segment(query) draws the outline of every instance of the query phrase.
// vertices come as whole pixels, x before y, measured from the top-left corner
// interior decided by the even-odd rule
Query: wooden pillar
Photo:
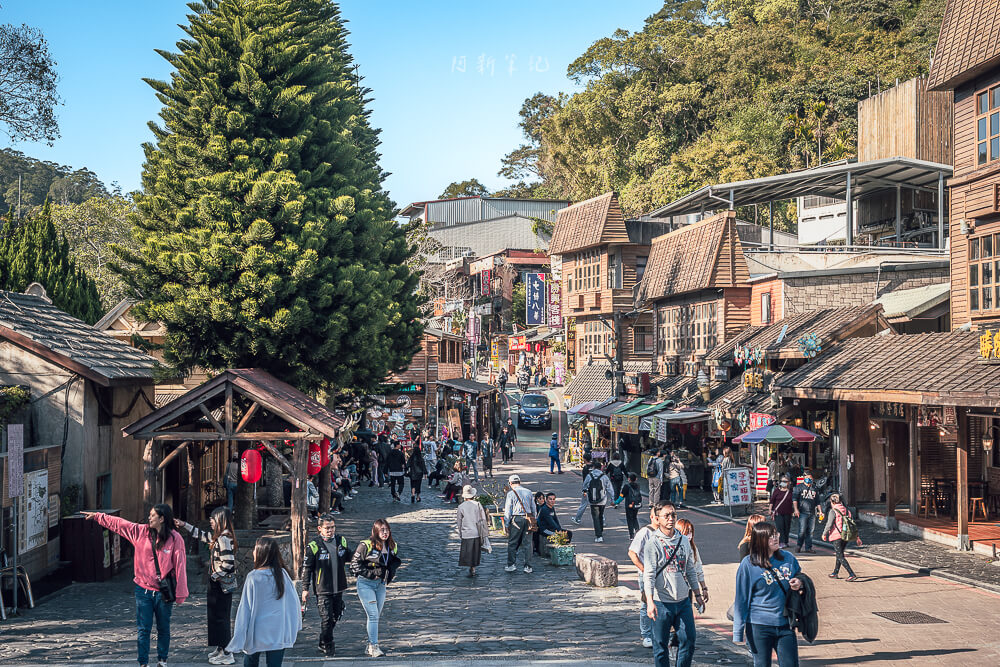
[[[895,424],[885,421],[882,429],[883,451],[886,491],[886,514],[890,530],[896,529],[895,520],[896,495],[895,472],[896,461],[894,457],[895,437]]]
[[[327,462],[327,465],[323,466],[318,475],[319,485],[318,483],[319,498],[318,511],[321,516],[330,510],[331,494],[331,464]],[[325,447],[321,439],[320,446]]]
[[[970,550],[968,523],[969,496],[968,483],[968,464],[969,442],[968,417],[964,409],[958,407],[957,411],[958,433],[958,440],[956,448],[957,462],[957,475],[956,479],[957,499],[956,513],[957,517],[958,550]]]
[[[298,439],[293,449],[293,468],[291,502],[291,521],[292,555],[293,563],[289,564],[296,580],[300,579],[300,574],[306,542],[306,531],[307,499],[306,484],[308,477],[308,447],[305,440]]]
[[[837,428],[839,436],[840,463],[839,467],[840,487],[843,503],[848,504],[853,501],[850,479],[851,471],[850,457],[853,450],[850,421],[848,419],[848,404],[842,401],[838,405],[838,411]]]
[[[143,452],[143,469],[144,473],[143,498],[144,514],[148,515],[153,506],[159,503],[161,498],[161,487],[158,465],[161,457],[162,447],[157,440],[148,440]]]
[[[912,515],[916,516],[919,510],[921,481],[919,453],[920,449],[920,430],[917,426],[918,406],[910,406],[908,414],[909,449],[909,477],[910,481],[909,510]]]
[[[202,518],[203,500],[201,456],[204,450],[204,444],[192,443],[187,448],[188,493],[186,506],[187,521],[196,525]]]

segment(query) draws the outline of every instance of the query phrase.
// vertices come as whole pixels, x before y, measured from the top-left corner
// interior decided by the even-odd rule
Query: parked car
[[[520,402],[517,427],[533,426],[551,430],[552,422],[551,408],[552,404],[544,394],[532,393],[523,396]]]

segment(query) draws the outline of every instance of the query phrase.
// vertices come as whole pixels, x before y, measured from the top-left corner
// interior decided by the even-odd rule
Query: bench
[[[576,553],[575,558],[575,565],[578,575],[584,582],[597,587],[613,587],[618,585],[618,566],[616,561],[596,554]]]

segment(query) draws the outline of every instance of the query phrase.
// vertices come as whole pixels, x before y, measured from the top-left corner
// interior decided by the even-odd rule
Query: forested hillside
[[[62,205],[79,204],[95,196],[108,196],[108,191],[95,173],[85,168],[74,169],[70,167],[32,158],[12,149],[4,148],[0,150],[0,196],[4,204],[3,208],[16,208],[18,203],[18,177],[21,176],[21,198],[22,216],[35,207],[39,207],[48,199],[53,203]]]
[[[705,184],[758,177],[852,156],[856,147],[856,104],[879,89],[927,72],[945,4],[943,0],[668,0],[639,33],[620,31],[598,41],[568,67],[567,77],[587,87],[572,96],[539,93],[525,102],[520,115],[527,142],[505,157],[501,174],[522,182],[505,193],[585,199],[611,189],[618,191],[627,214],[642,214]]]

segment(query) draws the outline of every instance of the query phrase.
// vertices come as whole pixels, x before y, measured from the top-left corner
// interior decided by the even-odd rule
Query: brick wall
[[[878,278],[878,292],[876,296],[876,272],[795,278],[786,278],[784,282],[783,315],[788,316],[817,309],[866,305],[887,292],[924,286],[946,282],[950,276],[947,268],[930,269],[922,268],[918,270],[883,272]]]

